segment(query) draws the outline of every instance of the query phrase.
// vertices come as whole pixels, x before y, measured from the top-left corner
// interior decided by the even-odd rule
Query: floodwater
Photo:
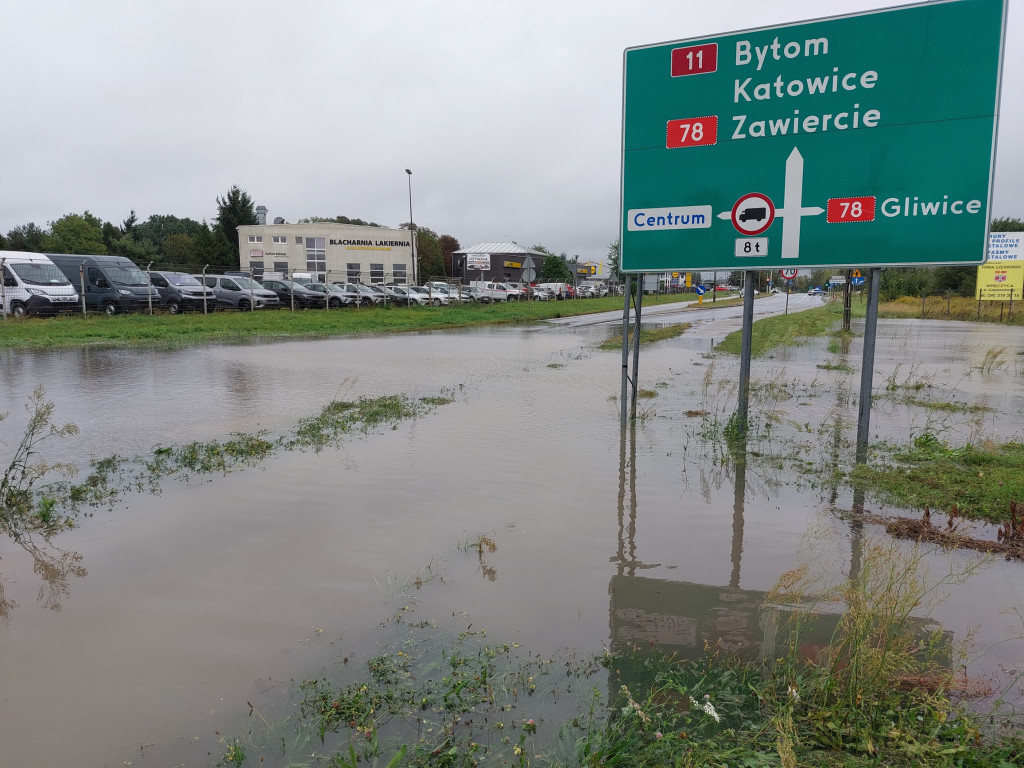
[[[0,441],[4,467],[22,431],[25,398],[40,383],[56,406],[55,421],[76,423],[81,434],[43,446],[45,459],[87,465],[110,455],[149,455],[156,447],[225,438],[233,432],[283,434],[331,401],[394,394],[453,397],[429,415],[317,452],[280,453],[252,469],[164,483],[160,494],[131,493],[50,540],[0,538],[0,768],[64,765],[212,765],[223,752],[218,734],[242,734],[251,703],[262,711],[290,698],[291,681],[313,677],[345,657],[365,662],[395,606],[410,605],[419,618],[461,622],[544,655],[571,647],[585,654],[639,640],[698,654],[706,637],[755,648],[762,640],[755,606],[782,573],[797,565],[811,527],[827,568],[841,576],[859,568],[867,540],[886,536],[880,527],[846,522],[834,511],[852,508],[850,490],[822,488],[755,461],[739,472],[700,438],[701,420],[685,413],[701,409],[724,420],[735,407],[736,359],[712,353],[712,344],[739,325],[735,309],[696,316],[661,307],[644,310],[646,323],[696,322],[685,335],[641,350],[640,385],[658,396],[642,399],[636,429],[619,429],[620,353],[595,349],[622,324],[615,314],[529,326],[363,338],[224,345],[169,351],[95,349],[0,352]],[[1019,330],[960,323],[881,321],[876,356],[872,439],[900,439],[927,430],[952,441],[970,436],[1020,437],[1024,428],[1024,343]],[[769,440],[848,461],[855,427],[861,350],[859,337],[842,351],[821,338],[752,363],[752,421],[773,424]],[[1024,603],[1023,564],[991,561],[949,595],[933,614],[956,637],[974,632],[971,671],[997,683],[1024,669],[1024,628],[1012,609]],[[987,404],[993,411],[944,416],[886,394],[905,391],[937,400]],[[940,575],[973,560],[968,555],[935,553],[925,560]],[[758,300],[758,313],[783,311],[785,296]],[[464,546],[482,535],[495,541],[493,553]],[[791,310],[816,300],[793,296]]]

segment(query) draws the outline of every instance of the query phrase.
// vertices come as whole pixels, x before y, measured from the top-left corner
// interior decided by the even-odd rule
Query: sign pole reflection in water
[[[861,464],[866,463],[870,421],[871,395],[875,350],[880,275],[881,269],[875,266],[868,271],[868,298],[866,311],[860,397],[858,403],[858,424],[856,454],[856,463]]]

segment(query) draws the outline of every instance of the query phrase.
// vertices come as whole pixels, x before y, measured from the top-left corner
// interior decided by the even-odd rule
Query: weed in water
[[[29,398],[26,408],[29,414],[27,426],[10,463],[0,479],[0,525],[10,533],[37,528],[50,528],[54,523],[54,510],[57,502],[53,495],[35,502],[34,487],[47,476],[53,474],[70,477],[77,471],[73,465],[59,463],[51,464],[39,457],[40,447],[43,442],[52,438],[61,438],[78,435],[78,427],[70,423],[58,427],[53,423],[54,403],[46,401],[44,389],[38,385]],[[0,422],[6,418],[8,414],[0,414]]]

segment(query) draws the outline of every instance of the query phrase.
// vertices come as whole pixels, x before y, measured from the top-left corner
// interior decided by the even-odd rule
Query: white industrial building
[[[419,276],[415,275],[412,234],[409,230],[319,222],[304,224],[289,224],[280,219],[269,225],[265,223],[265,208],[256,210],[262,224],[238,226],[240,269],[251,273],[258,279],[267,273],[293,274],[306,272],[319,282],[385,283],[414,284]]]

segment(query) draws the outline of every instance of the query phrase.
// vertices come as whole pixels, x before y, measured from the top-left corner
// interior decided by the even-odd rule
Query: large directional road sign
[[[941,0],[878,11],[630,49],[625,50],[622,165],[620,267],[625,272],[770,269],[787,267],[916,265],[983,262],[986,249],[1007,0]]]

